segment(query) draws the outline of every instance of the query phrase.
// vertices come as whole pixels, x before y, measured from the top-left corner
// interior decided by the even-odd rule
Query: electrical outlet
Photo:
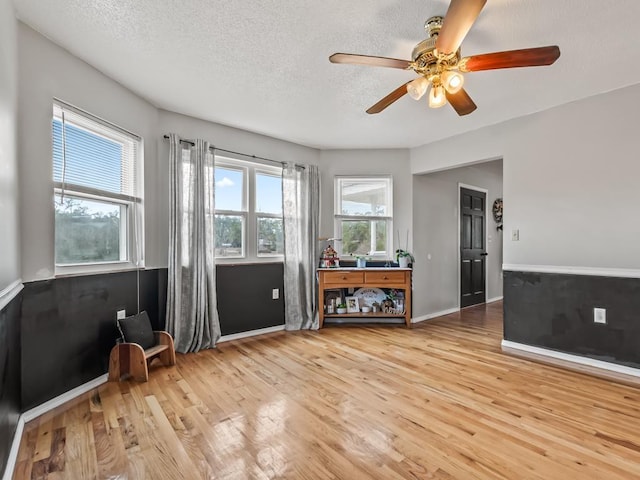
[[[126,318],[126,310],[122,309],[124,310],[121,310],[117,311],[117,319],[122,319]]]
[[[517,229],[513,229],[511,233],[512,233],[511,238],[512,241],[519,241],[519,230]]]
[[[602,324],[606,324],[607,323],[606,318],[606,309],[602,308],[597,308],[597,307],[593,309],[594,321],[594,323]]]
[[[276,289],[272,289],[272,299],[274,300],[279,299],[279,288],[274,288]]]

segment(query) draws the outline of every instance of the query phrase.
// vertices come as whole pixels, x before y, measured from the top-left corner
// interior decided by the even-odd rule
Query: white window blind
[[[63,190],[72,190],[91,194],[107,192],[116,198],[134,200],[139,196],[136,190],[137,180],[137,162],[140,138],[85,112],[80,113],[71,107],[61,103],[54,103],[53,122],[53,179],[57,187]]]

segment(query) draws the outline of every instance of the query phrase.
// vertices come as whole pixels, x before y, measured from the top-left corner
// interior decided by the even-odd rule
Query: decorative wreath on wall
[[[503,198],[498,198],[494,201],[492,210],[494,219],[498,225],[497,226],[497,230],[502,230],[503,208]]]

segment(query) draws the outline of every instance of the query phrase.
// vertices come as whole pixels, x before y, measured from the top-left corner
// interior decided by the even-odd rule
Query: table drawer
[[[353,284],[362,284],[364,280],[363,272],[341,271],[334,272],[324,272],[324,283],[328,283],[332,284],[336,283]]]
[[[405,282],[405,271],[398,271],[394,272],[384,271],[375,271],[373,272],[364,272],[365,280],[365,284],[378,284],[382,287],[385,284],[396,284]]]

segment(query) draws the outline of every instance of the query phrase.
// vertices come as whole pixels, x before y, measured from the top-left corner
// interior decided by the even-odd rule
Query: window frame
[[[220,209],[214,208],[214,222],[218,215],[225,216],[239,216],[242,220],[242,246],[240,255],[219,256],[215,255],[215,244],[214,247],[214,256],[217,262],[226,259],[236,261],[246,258],[247,254],[247,241],[248,207],[249,203],[248,198],[249,192],[248,181],[248,167],[237,163],[228,158],[215,156],[214,161],[214,188],[217,189],[215,174],[216,168],[224,168],[228,170],[238,171],[242,173],[243,182],[242,191],[242,203],[241,210]],[[216,189],[215,193],[216,197],[218,193]],[[221,158],[220,162],[217,158]]]
[[[243,180],[243,198],[245,209],[242,213],[244,217],[243,233],[243,256],[214,256],[217,264],[264,263],[279,262],[284,259],[284,255],[276,253],[272,254],[258,254],[258,218],[282,218],[284,223],[283,215],[261,212],[257,212],[257,174],[282,177],[282,167],[255,162],[241,159],[229,153],[223,155],[215,154],[214,169],[219,167],[235,170],[243,169],[244,173]],[[238,211],[222,210],[214,206],[214,215],[238,215]],[[216,190],[216,199],[219,194]]]
[[[255,168],[253,175],[255,187],[254,190],[254,201],[255,223],[256,230],[255,234],[256,248],[256,256],[259,258],[284,258],[284,253],[259,253],[259,234],[258,223],[259,219],[263,218],[280,219],[282,222],[284,231],[284,214],[281,206],[281,213],[277,214],[265,212],[258,212],[257,207],[258,198],[257,177],[258,175],[278,177],[281,179],[281,187],[282,185],[282,168],[270,168],[263,165],[258,165],[260,166]],[[281,204],[282,202],[282,190],[281,192]]]
[[[342,221],[357,221],[382,222],[386,222],[386,240],[385,251],[379,251],[369,252],[366,256],[374,260],[392,260],[394,256],[393,247],[393,175],[336,175],[334,178],[334,237],[338,239],[343,239],[343,234]],[[383,181],[386,185],[386,199],[387,215],[351,215],[342,213],[342,200],[343,183],[348,182],[359,182]],[[341,240],[336,242],[334,247],[339,255],[345,257],[352,255],[343,251],[343,244]],[[376,237],[372,234],[372,241],[370,245],[373,246]]]
[[[144,143],[141,137],[103,119],[58,99],[54,99],[51,121],[52,140],[51,163],[53,169],[54,154],[53,149],[53,122],[56,120],[70,124],[93,135],[105,138],[116,143],[122,143],[124,137],[133,144],[133,164],[128,166],[128,174],[133,176],[133,195],[112,192],[102,189],[53,180],[53,203],[61,196],[105,203],[120,206],[120,259],[116,260],[73,263],[57,263],[55,237],[53,245],[53,257],[55,277],[80,274],[108,273],[109,272],[144,268],[143,160],[144,156]],[[79,121],[64,119],[56,114],[57,110],[69,112],[75,117],[80,117]],[[92,123],[95,123],[108,131],[96,131],[92,129]],[[52,207],[55,227],[55,206],[52,202]]]

